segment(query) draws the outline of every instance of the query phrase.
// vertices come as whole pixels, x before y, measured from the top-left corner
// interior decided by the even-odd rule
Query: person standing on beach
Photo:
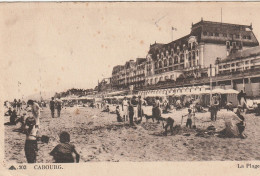
[[[60,99],[59,98],[56,102],[56,106],[57,112],[58,117],[60,117],[61,107],[62,109],[62,103]]]
[[[161,123],[159,121],[161,117],[161,111],[160,107],[161,103],[160,102],[159,97],[156,97],[154,109],[154,113],[156,120],[157,118],[157,123]]]
[[[38,149],[37,142],[38,128],[36,127],[36,123],[35,118],[32,117],[28,117],[26,120],[26,125],[29,127],[27,131],[26,132],[25,152],[25,155],[28,163],[36,163],[36,158]]]
[[[123,122],[121,115],[121,114],[119,106],[117,106],[116,109],[117,118],[117,122]]]
[[[15,109],[17,113],[17,105],[18,103],[16,99],[14,99],[14,101],[12,105],[13,107],[13,109]]]
[[[52,97],[50,102],[50,106],[51,114],[52,118],[54,118],[55,104],[54,97]]]
[[[136,118],[137,120],[138,114],[138,106],[137,108],[138,104],[138,101],[136,100],[136,96],[133,96],[131,101],[131,105],[132,105],[134,110],[134,114],[133,118]]]
[[[183,116],[182,117],[182,118],[187,116],[186,127],[187,127],[191,128],[192,124],[192,117],[194,117],[194,112],[193,114],[191,109],[188,109],[188,114],[187,114]]]
[[[138,95],[138,118],[140,118],[142,122],[143,112],[142,106],[143,102],[140,95],[139,97]]]
[[[32,100],[28,100],[27,105],[31,107],[32,114],[35,119],[36,123],[35,127],[38,128],[39,128],[40,122],[39,117],[40,119],[40,108],[38,104]]]
[[[129,113],[129,117],[130,125],[133,126],[134,125],[133,121],[134,113],[134,108],[130,101],[128,103],[128,108],[129,112],[128,115]]]
[[[22,103],[20,99],[19,99],[17,103],[17,115],[20,116]]]
[[[122,100],[122,105],[123,117],[124,121],[128,121],[128,102],[126,97],[125,96],[123,102]]]
[[[210,108],[211,115],[211,119],[212,121],[216,121],[217,117],[217,113],[219,109],[219,99],[217,95],[213,95],[212,98],[212,103],[211,101],[212,104]]]

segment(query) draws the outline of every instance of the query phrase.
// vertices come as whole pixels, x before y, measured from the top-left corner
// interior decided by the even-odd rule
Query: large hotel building
[[[240,90],[245,89],[248,95],[257,96],[260,94],[260,50],[258,41],[254,35],[252,25],[242,25],[214,22],[201,20],[200,22],[191,25],[191,33],[167,44],[157,43],[150,45],[150,49],[146,57],[128,61],[123,65],[118,65],[113,68],[110,86],[112,91],[125,90],[130,89],[137,91],[173,88],[177,87],[194,86],[209,85],[211,75],[213,86],[220,86]]]

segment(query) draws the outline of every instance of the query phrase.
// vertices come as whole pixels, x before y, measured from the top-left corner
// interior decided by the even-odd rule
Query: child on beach
[[[75,146],[72,144],[70,144],[70,134],[67,132],[62,132],[60,135],[60,141],[61,143],[56,146],[51,152],[50,155],[54,157],[55,163],[74,163],[74,159],[72,154],[75,153],[76,157],[76,161],[78,164],[80,157],[80,156],[75,149]]]
[[[120,112],[120,109],[118,105],[116,108],[117,120],[117,122],[123,122]]]
[[[174,119],[173,119],[170,117],[169,117],[165,119],[163,117],[163,121],[166,121],[166,125],[165,126],[163,122],[163,128],[165,128],[165,130],[164,135],[167,136],[167,131],[168,133],[167,129],[168,131],[168,127],[170,127],[171,134],[173,135],[173,129]]]
[[[190,109],[188,109],[188,114],[187,114],[183,116],[182,117],[182,118],[187,116],[187,118],[186,127],[190,127],[191,129],[192,122],[192,118],[195,114],[194,112],[192,115],[192,110]]]
[[[27,130],[26,134],[25,151],[26,158],[28,163],[36,163],[36,157],[38,149],[37,144],[38,127],[37,129],[36,126],[36,122],[35,118],[31,117],[28,117],[26,120],[26,124],[29,128]]]
[[[10,119],[10,125],[16,125],[17,115],[16,110],[14,109],[11,114]]]

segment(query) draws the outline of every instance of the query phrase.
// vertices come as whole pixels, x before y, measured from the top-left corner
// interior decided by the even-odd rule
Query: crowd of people
[[[163,122],[163,127],[165,130],[165,135],[167,135],[167,128],[170,127],[172,133],[172,128],[174,121],[173,117],[163,118],[161,113],[166,113],[170,112],[172,108],[167,100],[161,101],[160,97],[156,97],[153,102],[152,115],[144,114],[143,106],[146,106],[146,101],[140,96],[134,96],[130,99],[128,99],[125,96],[121,103],[121,104],[116,106],[116,113],[118,122],[125,122],[129,121],[130,126],[134,126],[142,121],[143,117],[147,120],[149,119],[156,120],[158,124],[161,121],[167,122],[165,126]],[[207,112],[207,110],[210,112],[210,120],[213,122],[218,120],[217,116],[218,112],[221,108],[220,103],[220,94],[213,94],[208,109],[204,108],[197,102],[193,99],[190,98],[188,106],[183,106],[180,100],[181,99],[177,99],[173,107],[176,110],[183,109],[181,108],[187,107],[188,113],[182,116],[182,122],[184,117],[186,120],[186,127],[191,128],[196,128],[195,121],[196,119],[195,114],[198,112],[202,113],[203,112]],[[238,121],[237,127],[238,127],[240,137],[245,138],[244,132],[245,128],[245,119],[241,112],[247,109],[246,102],[246,98],[245,100],[246,95],[242,90],[238,96],[238,106],[234,109],[233,103],[228,102],[226,106],[227,110],[235,111],[233,112]],[[106,101],[104,101],[104,112],[110,112],[110,108]]]
[[[41,107],[47,107],[42,105],[45,103],[39,103],[32,100],[28,100],[26,104],[24,104],[28,106],[22,106],[24,105],[20,100],[16,101],[16,99],[8,105],[6,103],[8,110],[5,114],[6,116],[10,116],[10,122],[5,123],[5,125],[15,125],[19,122],[21,123],[20,132],[26,134],[25,146],[24,148],[25,152],[25,156],[28,163],[36,163],[38,148],[38,140],[45,143],[49,143],[49,137],[44,135],[40,136],[40,123]],[[60,142],[50,153],[56,163],[66,163],[79,162],[80,156],[77,152],[74,145],[70,144],[70,134],[64,130],[59,136],[60,138]],[[59,100],[55,100],[52,96],[52,100],[50,102],[50,108],[52,117],[54,118],[54,112],[57,108],[57,114],[59,118],[62,106],[62,102],[58,99]],[[76,159],[74,161],[73,152],[76,156]]]
[[[19,122],[21,122],[21,127],[20,129],[22,133],[26,134],[25,151],[25,155],[28,163],[35,163],[38,149],[37,145],[37,141],[41,140],[43,142],[49,143],[49,137],[45,136],[39,136],[40,126],[40,120],[41,108],[46,107],[46,103],[40,103],[29,99],[25,105],[21,100],[15,100],[9,104],[11,105],[5,115],[10,116],[10,122],[5,123],[5,125],[15,125]],[[169,104],[168,100],[161,101],[160,97],[156,97],[153,102],[152,111],[152,115],[148,115],[144,113],[144,106],[147,106],[147,102],[140,96],[133,96],[129,99],[126,97],[117,105],[115,110],[117,122],[127,122],[131,126],[135,126],[141,123],[144,117],[148,121],[149,119],[156,120],[158,123],[163,122],[164,135],[168,134],[168,128],[173,135],[173,126],[175,122],[174,117],[163,118],[161,113],[168,113],[174,108],[176,111],[182,108],[179,100],[176,101],[173,108]],[[60,143],[49,153],[57,163],[70,162],[79,162],[80,157],[76,150],[74,145],[70,144],[70,134],[64,131],[60,135]],[[243,109],[248,109],[246,101],[246,95],[241,91],[237,98],[239,105],[234,112],[239,122],[236,124],[241,138],[245,138],[244,131],[246,126],[245,119],[242,113]],[[186,119],[186,128],[196,128],[195,122],[196,118],[196,113],[205,111],[197,102],[191,99],[188,107],[188,111],[186,115],[182,115],[181,126],[185,117]],[[210,114],[210,118],[213,122],[218,120],[217,113],[220,109],[220,98],[218,94],[213,94],[209,108]],[[57,117],[60,117],[63,102],[59,99],[52,97],[49,103],[49,107],[51,112],[51,117],[55,118],[55,109],[57,112]],[[88,105],[93,108],[96,107],[103,110],[103,112],[111,112],[108,102],[104,99],[102,102],[96,103],[93,102]],[[227,104],[227,110],[234,111],[232,104],[233,103]],[[73,152],[76,156],[76,160],[72,157]]]

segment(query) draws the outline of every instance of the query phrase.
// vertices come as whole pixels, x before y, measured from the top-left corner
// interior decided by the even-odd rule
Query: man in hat
[[[126,97],[125,96],[123,102],[122,100],[122,105],[123,117],[124,121],[128,121],[128,102]]]

